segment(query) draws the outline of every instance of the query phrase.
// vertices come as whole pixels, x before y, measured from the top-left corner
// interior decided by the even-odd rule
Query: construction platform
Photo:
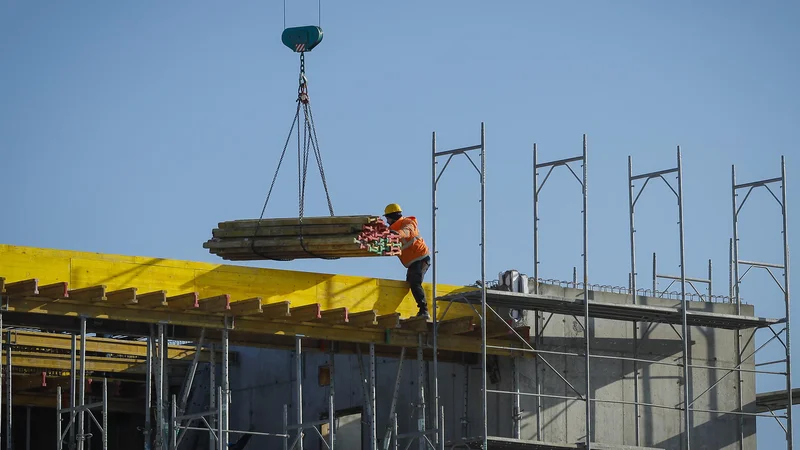
[[[4,298],[3,311],[4,325],[10,325],[67,330],[75,328],[75,318],[100,319],[112,332],[135,336],[147,336],[147,324],[169,323],[175,332],[171,338],[195,340],[199,329],[206,329],[213,340],[213,333],[228,327],[231,342],[250,345],[283,346],[281,337],[301,336],[305,339],[381,345],[391,347],[417,347],[419,333],[432,331],[432,323],[416,316],[417,306],[405,282],[370,278],[268,269],[164,259],[0,245],[0,290]],[[440,318],[447,309],[447,319],[438,323],[438,349],[447,352],[481,353],[481,335],[478,315],[467,305],[449,305],[440,301]],[[490,344],[509,347],[522,346],[514,341],[518,338],[500,321],[489,324]],[[438,292],[450,293],[467,292],[477,288],[437,285]],[[491,349],[493,354],[510,355],[509,350]],[[529,330],[523,327],[518,333],[528,335]],[[290,338],[286,346],[294,345]],[[429,298],[433,295],[428,284]]]
[[[529,294],[487,289],[487,304],[496,307],[504,307],[527,310],[536,310],[558,314],[584,316],[585,303],[583,299],[574,299],[536,294]],[[625,321],[661,323],[677,325],[682,324],[682,309],[635,304],[617,304],[589,300],[589,316],[595,318]],[[740,329],[763,328],[785,322],[785,320],[707,312],[687,309],[687,326],[702,326],[736,330]],[[482,293],[478,291],[453,293],[439,296],[438,300],[465,304],[480,305]]]
[[[561,444],[538,441],[531,441],[492,436],[487,438],[489,446],[487,450],[580,450],[586,448],[585,443],[567,444]],[[482,439],[476,439],[472,440],[468,439],[463,441],[453,442],[448,442],[445,447],[452,450],[463,449],[482,449]],[[616,445],[609,445],[592,442],[591,448],[597,450],[661,450],[656,448]]]

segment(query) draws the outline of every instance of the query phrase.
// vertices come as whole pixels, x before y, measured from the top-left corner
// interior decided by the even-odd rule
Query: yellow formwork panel
[[[0,272],[9,282],[37,277],[41,285],[66,281],[72,289],[102,284],[107,286],[109,291],[137,286],[139,294],[157,290],[167,290],[169,296],[197,291],[202,298],[230,293],[232,302],[260,296],[264,304],[290,300],[293,307],[319,303],[324,310],[345,307],[352,313],[374,309],[380,314],[400,313],[404,317],[414,316],[418,309],[404,281],[400,281],[351,276],[238,266],[227,264],[215,264],[149,257],[118,255],[6,245],[0,244]],[[475,312],[467,305],[453,304],[447,314],[447,319],[465,316],[475,316]],[[438,295],[476,289],[438,284]],[[430,284],[424,284],[428,297],[432,298]],[[439,302],[440,314],[446,304]]]

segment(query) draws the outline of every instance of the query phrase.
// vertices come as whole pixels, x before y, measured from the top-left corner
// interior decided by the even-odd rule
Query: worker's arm
[[[416,236],[418,233],[417,225],[415,220],[407,220],[399,230],[397,234],[403,239],[407,239]]]

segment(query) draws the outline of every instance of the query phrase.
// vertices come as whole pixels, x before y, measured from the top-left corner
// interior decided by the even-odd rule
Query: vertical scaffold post
[[[282,430],[284,437],[282,438],[283,442],[283,450],[288,450],[289,431],[288,428],[288,405],[284,403],[283,408],[283,426]]]
[[[370,450],[378,450],[377,443],[377,421],[376,398],[376,373],[375,350],[375,343],[369,343],[370,358],[369,369],[370,370],[369,379],[369,395],[370,409],[372,412],[372,417],[370,421]]]
[[[630,155],[628,158],[628,182],[629,204],[629,232],[631,251],[631,269],[629,281],[632,302],[633,306],[637,304],[636,273],[635,232],[635,223],[634,214],[635,210],[634,189],[632,169],[632,159]],[[633,362],[634,386],[634,407],[635,429],[635,443],[638,447],[641,443],[640,434],[640,409],[639,404],[640,398],[638,358],[639,322],[635,321],[632,323],[633,331],[634,361]],[[653,262],[654,270],[653,276],[654,296],[657,283],[657,279],[655,270],[656,264],[656,257],[654,252]]]
[[[150,333],[147,337],[147,344],[146,355],[147,359],[146,364],[145,404],[145,418],[143,434],[144,434],[144,450],[151,450],[152,422],[151,418],[152,398],[153,364],[154,351],[153,350],[153,335],[152,337],[153,328],[151,324],[150,329]]]
[[[738,214],[736,196],[736,177],[735,166],[732,166],[732,180],[731,185],[732,201],[733,237],[730,241],[730,290],[731,302],[736,304],[736,314],[741,316],[741,311],[738,258]],[[737,382],[737,407],[740,412],[743,407],[743,396],[742,392],[743,382],[742,371],[736,370]],[[736,363],[739,368],[742,363],[742,352],[741,345],[742,333],[740,329],[735,330],[734,341],[737,356]],[[744,424],[742,416],[738,416],[738,437],[740,450],[744,450]]]
[[[74,448],[75,442],[75,421],[76,391],[76,385],[77,381],[76,377],[77,357],[77,337],[74,331],[71,335],[71,346],[70,379],[70,407],[71,409],[69,417],[70,417],[69,424],[69,447],[70,449]]]
[[[481,123],[481,135],[480,154],[481,158],[480,177],[481,193],[480,197],[481,209],[481,240],[480,244],[481,250],[481,320],[482,386],[482,420],[483,448],[488,448],[488,413],[487,390],[487,327],[488,323],[487,314],[486,259],[486,218],[485,161],[486,157],[485,144],[485,128],[483,123]]]
[[[329,354],[330,361],[329,365],[330,381],[329,410],[329,430],[330,450],[335,450],[335,426],[336,422],[335,417],[335,353],[334,342],[331,340]]]
[[[433,185],[432,194],[432,220],[433,224],[432,229],[433,248],[432,263],[432,278],[433,282],[432,287],[433,321],[433,373],[433,403],[434,411],[438,411],[439,399],[438,376],[438,308],[436,282],[437,277],[436,250],[436,225],[437,221],[436,190],[435,188],[437,175],[436,164],[436,138],[435,131],[432,135],[432,181]],[[438,428],[438,416],[434,418],[434,428]]]
[[[2,397],[2,387],[4,379],[3,378],[2,370],[0,370],[0,411],[2,410],[2,406],[3,402]],[[2,315],[2,309],[0,309],[0,338],[3,332]],[[0,344],[0,357],[2,356],[3,348],[1,341]],[[1,304],[4,296],[0,295],[0,302]],[[0,427],[0,436],[2,436],[2,427]]]
[[[788,229],[787,198],[787,186],[785,157],[781,156],[781,191],[782,197],[781,208],[783,219],[782,223],[784,268],[784,289],[786,320],[786,374],[787,404],[787,446],[789,450],[793,450],[793,418],[792,405],[793,403],[792,394],[791,347],[791,325],[790,282],[790,269],[789,252]]]
[[[86,376],[86,320],[86,316],[80,316],[80,371],[79,406],[83,408],[85,404]],[[78,450],[84,450],[85,432],[85,411],[81,409],[78,415],[78,427],[77,434]]]
[[[56,391],[56,411],[57,415],[56,428],[56,450],[63,450],[62,425],[62,391],[61,386],[57,386]]]
[[[177,397],[173,393],[171,403],[170,430],[171,428],[170,437],[170,450],[177,450],[178,441],[177,436],[178,438],[178,425],[176,421],[176,417],[178,416],[177,409]]]
[[[12,374],[12,351],[11,347],[12,341],[12,333],[9,329],[7,333],[7,344],[6,367],[6,392],[7,396],[6,405],[6,449],[11,450],[13,447],[13,429],[12,425],[13,401],[13,390],[12,383],[13,379]]]
[[[682,167],[680,146],[677,146],[677,153],[678,201],[679,213],[680,255],[681,280],[682,310],[682,335],[683,357],[683,373],[684,383],[683,387],[684,403],[684,425],[685,429],[684,440],[686,450],[690,450],[691,436],[690,382],[689,373],[691,363],[688,350],[689,330],[687,323],[687,311],[688,307],[686,295],[686,280],[685,257],[684,230],[683,196],[682,183]]]
[[[591,432],[592,428],[591,403],[590,351],[589,295],[588,270],[588,188],[587,184],[588,178],[588,161],[587,156],[588,150],[586,134],[583,134],[583,176],[582,185],[583,209],[582,213],[583,225],[583,279],[584,318],[585,356],[586,416],[585,418],[586,428],[586,449],[591,450]]]
[[[417,427],[419,432],[422,433],[426,431],[426,411],[425,404],[424,381],[424,370],[423,347],[422,333],[418,335],[417,358],[417,372],[418,396],[417,417],[418,423]],[[419,436],[418,441],[418,446],[419,450],[425,450],[427,446],[425,442],[424,436]]]
[[[158,348],[156,390],[156,447],[160,446],[163,449],[167,442],[165,438],[164,431],[165,424],[164,409],[165,397],[164,399],[165,369],[165,364],[164,357],[166,353],[163,349],[166,345],[165,325],[162,323],[157,324],[158,340]]]
[[[224,425],[223,435],[219,438],[224,442],[226,449],[229,443],[229,430],[230,428],[229,411],[231,403],[231,397],[229,371],[229,332],[231,316],[225,316],[225,325],[222,331],[222,356],[223,360],[222,375],[222,381],[223,397],[220,398],[220,402],[223,406],[222,410],[224,418],[223,427]]]
[[[296,448],[299,450],[303,450],[303,440],[304,432],[302,424],[303,424],[303,411],[302,364],[302,337],[298,336],[296,338],[296,355],[295,353],[296,361],[296,380],[297,386],[296,393],[297,395],[296,400],[297,406],[296,404],[297,423],[298,427],[297,432],[297,441]]]
[[[215,345],[209,342],[209,410],[213,412],[216,408],[216,393],[217,389],[216,380],[216,361]],[[214,449],[215,437],[213,431],[209,430],[209,437],[208,435],[209,442],[208,449]],[[221,419],[218,414],[210,418],[210,422],[211,428],[214,428]]]
[[[102,406],[102,425],[103,429],[102,438],[102,450],[108,450],[108,397],[107,382],[107,378],[103,378],[103,388],[102,397],[103,401]]]
[[[226,450],[227,448],[226,442],[224,441],[222,437],[224,433],[224,420],[220,419],[223,416],[224,402],[222,401],[223,397],[223,390],[222,386],[217,386],[217,396],[219,400],[217,410],[217,415],[219,419],[217,427],[217,446],[218,450]]]
[[[538,239],[539,233],[538,224],[539,220],[538,215],[538,198],[539,194],[537,165],[538,155],[538,150],[537,145],[535,142],[533,146],[533,225],[534,229],[533,242],[534,247],[533,251],[534,257],[533,271],[534,283],[534,293],[539,295],[539,246]],[[536,396],[538,400],[540,397]]]
[[[512,371],[512,375],[513,390],[515,393],[513,396],[512,410],[513,438],[520,439],[521,429],[520,393],[520,381],[518,363],[518,357],[511,357]]]
[[[539,259],[538,255],[539,247],[538,238],[539,234],[538,227],[538,197],[539,193],[537,164],[538,158],[538,148],[536,142],[533,145],[533,165],[532,169],[533,185],[533,217],[534,235],[533,237],[534,247],[533,251],[534,255],[533,273],[534,283],[534,293],[539,295]],[[543,411],[542,402],[542,386],[540,377],[539,358],[534,358],[534,366],[536,389],[536,409],[537,439],[542,441],[542,423],[541,416]],[[537,344],[540,344],[541,339],[540,332],[540,313],[537,309],[534,313],[534,338]]]

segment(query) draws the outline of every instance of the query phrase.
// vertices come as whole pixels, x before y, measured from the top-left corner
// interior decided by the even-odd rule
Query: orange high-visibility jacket
[[[398,233],[400,238],[402,252],[399,257],[401,262],[405,267],[409,267],[413,263],[422,259],[429,255],[429,250],[419,233],[416,218],[411,216],[401,218],[389,227]]]

